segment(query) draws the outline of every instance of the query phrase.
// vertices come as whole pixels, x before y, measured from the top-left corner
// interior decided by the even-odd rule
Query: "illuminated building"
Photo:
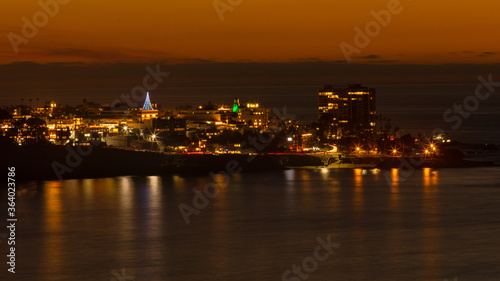
[[[323,89],[319,90],[318,99],[318,118],[322,127],[324,136],[328,138],[337,138],[343,135],[349,134],[366,133],[371,133],[375,131],[376,111],[376,100],[375,89],[364,87],[359,84],[351,84],[346,88],[334,88],[327,84]]]
[[[242,123],[252,128],[262,128],[267,127],[270,114],[270,109],[268,108],[260,107],[260,103],[247,103],[241,106],[238,99],[235,99],[235,101],[238,101],[238,109],[235,113],[233,109],[234,121]]]
[[[204,124],[220,126],[225,126],[225,127],[237,124],[248,126],[252,128],[262,128],[267,127],[270,113],[270,109],[268,108],[261,107],[259,103],[254,103],[248,102],[244,104],[240,104],[239,99],[235,97],[233,107],[221,105],[217,106],[211,104],[188,110],[182,110],[178,112],[178,117],[187,119],[188,128],[197,128],[204,127]]]
[[[236,98],[235,97],[233,105],[233,109],[232,111],[234,112],[238,112],[239,110],[240,105],[239,100],[240,99]]]
[[[70,140],[72,135],[75,131],[75,119],[51,119],[47,124],[49,140],[54,143],[59,145],[64,144]]]
[[[153,107],[150,101],[149,95],[149,91],[146,96],[145,102],[141,111],[141,118],[143,121],[153,119],[158,117],[158,110],[154,108]]]

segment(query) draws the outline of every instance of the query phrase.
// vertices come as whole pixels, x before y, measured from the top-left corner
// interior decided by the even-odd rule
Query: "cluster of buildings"
[[[11,139],[20,145],[33,143],[41,140],[45,140],[57,145],[89,145],[94,142],[99,141],[111,146],[155,149],[168,147],[172,151],[196,151],[219,150],[231,151],[239,149],[237,144],[233,144],[226,140],[222,143],[215,141],[216,137],[220,136],[225,132],[234,132],[242,135],[246,130],[262,131],[269,126],[270,108],[261,107],[259,103],[241,103],[237,97],[231,106],[209,104],[190,109],[160,110],[157,104],[151,102],[148,92],[142,108],[116,107],[103,106],[90,102],[74,107],[60,107],[53,101],[46,103],[45,107],[33,108],[25,106],[18,106],[7,109],[11,117],[0,119],[0,134]]]
[[[0,119],[0,134],[11,139],[21,145],[43,140],[59,145],[89,145],[97,140],[110,146],[142,148],[158,150],[187,152],[192,151],[231,152],[243,151],[239,144],[244,141],[243,136],[250,131],[256,132],[269,131],[271,110],[254,102],[242,102],[236,97],[231,105],[218,105],[214,104],[202,105],[195,108],[184,108],[172,110],[160,110],[157,104],[152,102],[148,93],[142,108],[131,108],[125,105],[112,108],[86,101],[81,105],[74,107],[62,107],[53,102],[48,102],[44,107],[34,108],[19,106],[8,109],[11,118]],[[355,83],[345,88],[326,86],[318,91],[318,121],[310,125],[305,125],[295,120],[279,120],[284,130],[280,136],[283,140],[276,145],[288,151],[305,151],[318,150],[322,143],[336,141],[346,137],[375,134],[376,128],[376,99],[375,90]]]

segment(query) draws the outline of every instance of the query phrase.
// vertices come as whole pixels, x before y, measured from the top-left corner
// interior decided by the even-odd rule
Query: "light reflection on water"
[[[402,179],[397,169],[384,171],[356,169],[287,170],[282,172],[254,173],[232,176],[228,186],[220,189],[218,195],[197,215],[192,215],[190,226],[186,225],[178,209],[179,202],[193,206],[193,187],[202,192],[205,185],[214,181],[210,176],[192,178],[176,176],[125,177],[26,183],[19,187],[18,203],[19,233],[19,278],[28,277],[32,280],[111,280],[111,270],[127,268],[127,273],[139,280],[279,280],[282,273],[311,254],[316,245],[315,238],[332,235],[332,240],[341,244],[340,248],[311,275],[311,280],[357,280],[442,280],[456,276],[464,280],[490,280],[499,278],[500,222],[500,183],[498,168],[419,170],[409,177]],[[38,189],[35,197],[27,196],[25,190]],[[385,171],[393,183],[392,189],[386,181]],[[220,184],[223,179],[215,177]]]

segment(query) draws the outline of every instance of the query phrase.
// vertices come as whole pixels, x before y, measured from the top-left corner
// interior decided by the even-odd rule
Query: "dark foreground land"
[[[145,175],[182,174],[186,175],[205,174],[212,172],[217,173],[221,171],[240,172],[264,170],[277,170],[284,169],[287,164],[298,165],[321,165],[321,160],[311,156],[287,155],[256,155],[222,154],[218,155],[206,154],[168,154],[156,152],[130,150],[102,147],[91,147],[40,145],[33,145],[20,147],[13,146],[1,152],[1,162],[4,167],[16,167],[16,177],[21,180],[46,180],[107,177],[129,175]]]
[[[131,150],[102,147],[59,146],[49,145],[31,145],[29,146],[10,146],[0,152],[0,160],[3,167],[16,167],[16,176],[18,180],[50,180],[107,177],[131,175],[151,175],[174,174],[188,175],[207,174],[211,172],[218,173],[222,171],[239,173],[251,171],[274,170],[281,170],[290,167],[311,167],[318,168],[325,167],[324,157],[310,155],[276,154],[243,155],[239,154],[168,154],[156,152]],[[496,165],[490,161],[468,161],[455,156],[441,158],[427,159],[419,165],[412,165],[417,168],[451,168],[489,166]],[[393,157],[364,159],[359,157],[351,162],[360,164],[373,163],[379,168],[409,168],[404,166],[413,164],[415,159]]]

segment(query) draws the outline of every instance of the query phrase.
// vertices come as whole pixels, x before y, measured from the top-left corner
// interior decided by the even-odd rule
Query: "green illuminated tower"
[[[236,98],[234,100],[233,108],[233,112],[238,112],[239,110],[240,105],[239,100],[240,99]]]

